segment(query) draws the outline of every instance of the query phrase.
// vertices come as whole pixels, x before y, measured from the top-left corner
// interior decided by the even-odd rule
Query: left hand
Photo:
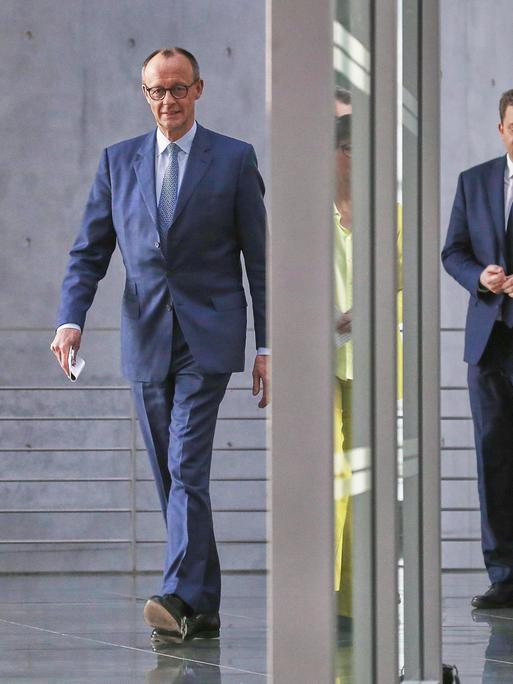
[[[268,405],[270,398],[270,390],[268,372],[268,362],[269,356],[265,355],[257,355],[255,361],[252,374],[253,378],[253,385],[252,392],[253,396],[257,396],[262,388],[262,397],[258,404],[259,408],[264,408]]]
[[[503,293],[507,295],[512,298],[513,298],[513,277],[512,275],[508,275],[503,282],[501,288]]]

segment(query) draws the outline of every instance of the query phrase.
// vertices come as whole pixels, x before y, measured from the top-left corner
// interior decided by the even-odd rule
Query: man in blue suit
[[[131,383],[142,433],[146,444],[167,529],[167,545],[161,594],[149,598],[144,609],[144,619],[154,629],[153,638],[217,637],[219,633],[220,570],[212,519],[209,484],[213,439],[218,410],[232,372],[243,371],[246,328],[246,300],[242,282],[241,252],[245,263],[253,307],[257,353],[253,371],[253,395],[262,394],[259,405],[262,409],[268,402],[267,355],[265,332],[265,244],[266,222],[262,183],[252,145],[207,130],[195,122],[195,105],[204,87],[194,55],[179,47],[152,52],[142,67],[142,89],[157,124],[156,130],[104,149],[63,282],[57,332],[51,347],[64,371],[68,373],[68,352],[78,350],[86,316],[100,279],[105,276],[115,245],[119,246],[126,271],[121,320],[122,370]]]
[[[442,258],[445,270],[471,293],[466,322],[464,359],[468,364],[468,382],[475,437],[481,517],[482,550],[491,585],[485,593],[474,597],[471,604],[476,608],[513,607],[513,209],[513,89],[502,94],[499,106],[500,122],[498,126],[507,154],[469,169],[460,175]]]

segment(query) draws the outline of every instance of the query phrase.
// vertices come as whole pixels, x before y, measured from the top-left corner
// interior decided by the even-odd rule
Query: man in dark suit
[[[472,605],[477,608],[513,607],[513,211],[513,89],[502,94],[499,107],[500,115],[499,132],[508,154],[469,169],[460,175],[442,258],[445,270],[471,293],[466,322],[464,359],[468,364],[468,382],[475,436],[483,554],[491,585],[487,592],[472,599]]]
[[[204,88],[195,56],[178,47],[152,52],[142,67],[142,89],[157,124],[157,130],[104,149],[77,238],[72,249],[62,287],[57,333],[51,347],[67,374],[69,349],[78,350],[87,311],[91,306],[99,279],[103,278],[117,242],[126,270],[121,326],[122,368],[131,385],[142,432],[149,455],[167,528],[167,545],[161,594],[148,599],[143,613],[156,638],[215,637],[219,635],[220,569],[212,521],[209,481],[213,439],[218,409],[232,372],[243,371],[247,307],[242,281],[241,252],[244,258],[252,299],[257,351],[253,372],[253,395],[263,392],[259,407],[268,403],[267,354],[265,335],[265,243],[266,223],[262,183],[252,145],[207,130],[195,122],[195,105]]]

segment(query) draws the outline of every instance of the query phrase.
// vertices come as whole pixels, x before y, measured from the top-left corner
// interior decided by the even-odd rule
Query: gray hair
[[[194,55],[190,52],[183,48],[177,47],[171,47],[169,48],[163,48],[153,51],[144,61],[142,65],[142,79],[144,82],[144,75],[146,67],[151,60],[156,56],[160,54],[167,58],[172,57],[178,54],[182,55],[187,58],[192,68],[194,81],[200,80],[200,70],[198,62]]]

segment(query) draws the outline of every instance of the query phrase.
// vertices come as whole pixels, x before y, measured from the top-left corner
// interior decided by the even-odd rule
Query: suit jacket
[[[504,176],[506,164],[505,155],[469,169],[460,174],[445,245],[442,252],[442,261],[447,272],[469,291],[470,295],[466,321],[464,361],[474,365],[478,363],[485,349],[505,295],[479,292],[480,274],[487,265],[498,264],[506,270],[504,196]]]
[[[57,324],[75,323],[83,327],[99,281],[105,274],[117,242],[120,249],[126,271],[121,320],[122,371],[131,381],[163,381],[170,366],[173,309],[195,360],[207,374],[243,371],[246,329],[246,301],[242,281],[241,252],[244,258],[252,298],[257,348],[265,345],[265,255],[266,221],[263,199],[264,188],[252,146],[244,142],[215,133],[198,125],[190,152],[171,227],[162,245],[159,240],[155,188],[155,131],[114,145],[104,150],[85,210],[80,230],[71,252],[63,284]]]

